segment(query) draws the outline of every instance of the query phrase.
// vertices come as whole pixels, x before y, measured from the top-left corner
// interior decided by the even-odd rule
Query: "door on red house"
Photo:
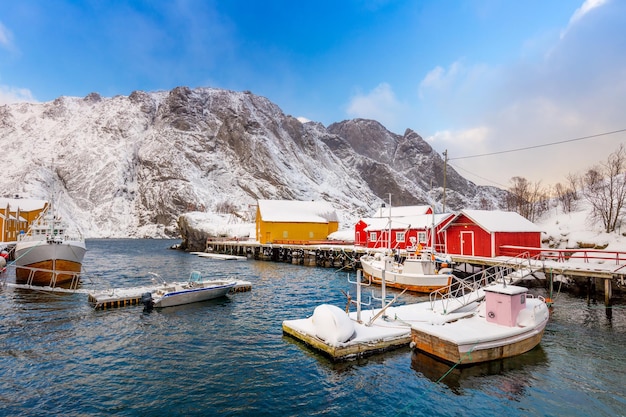
[[[474,256],[474,233],[471,231],[461,231],[460,234],[461,245],[460,243],[461,251],[460,255]]]

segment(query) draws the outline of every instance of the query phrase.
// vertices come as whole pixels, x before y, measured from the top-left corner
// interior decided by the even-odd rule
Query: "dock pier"
[[[551,249],[506,246],[501,248],[513,253],[529,252],[541,254],[539,258],[527,258],[528,267],[532,269],[532,273],[542,273],[546,279],[546,287],[554,282],[546,278],[560,275],[568,277],[579,287],[593,293],[599,288],[604,292],[605,306],[610,306],[615,287],[626,292],[626,252],[609,252],[600,250],[578,249],[559,250]],[[359,257],[373,250],[384,250],[357,246],[350,242],[320,241],[305,242],[299,241],[282,241],[262,244],[258,242],[239,240],[218,240],[208,239],[204,250],[209,253],[227,254],[241,256],[256,260],[291,263],[295,265],[324,267],[352,271],[360,269]],[[519,268],[519,256],[478,257],[474,256],[450,255],[457,266],[468,265],[472,268],[487,268],[497,265]],[[398,251],[400,257],[407,255],[402,251]]]

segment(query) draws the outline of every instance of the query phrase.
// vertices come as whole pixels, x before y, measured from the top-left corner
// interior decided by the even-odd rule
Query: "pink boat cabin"
[[[488,322],[509,327],[516,326],[519,313],[526,307],[526,298],[527,288],[510,285],[506,286],[499,284],[491,287],[485,287],[486,313],[486,318]]]

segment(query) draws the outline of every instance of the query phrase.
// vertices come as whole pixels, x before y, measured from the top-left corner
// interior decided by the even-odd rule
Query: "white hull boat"
[[[54,287],[58,285],[68,284],[72,287],[77,286],[83,260],[86,250],[85,242],[79,232],[68,233],[68,226],[51,213],[51,207],[45,212],[43,212],[26,233],[20,236],[16,244],[15,249],[16,282],[22,284]]]
[[[450,286],[452,279],[452,269],[447,267],[446,262],[437,262],[429,251],[423,251],[418,255],[409,257],[402,263],[395,262],[393,257],[377,253],[373,255],[365,255],[360,258],[362,269],[365,277],[370,279],[375,283],[381,285],[384,280],[386,286],[402,289],[406,289],[413,292],[428,293]]]
[[[142,295],[142,303],[149,309],[154,307],[158,308],[169,307],[199,302],[226,296],[231,289],[238,283],[233,280],[203,280],[198,272],[192,272],[189,282],[183,283],[176,283],[169,285],[163,285],[153,292],[149,292]]]

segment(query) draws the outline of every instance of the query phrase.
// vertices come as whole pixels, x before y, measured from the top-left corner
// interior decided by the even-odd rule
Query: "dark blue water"
[[[540,347],[517,358],[460,369],[448,366],[407,348],[351,362],[335,364],[281,333],[282,320],[310,317],[315,306],[326,302],[345,307],[343,291],[351,290],[345,274],[326,269],[265,262],[214,261],[167,249],[174,241],[146,240],[88,240],[88,250],[84,266],[93,283],[85,282],[84,288],[121,287],[151,283],[150,272],[157,272],[167,280],[185,280],[192,269],[219,277],[233,275],[252,282],[252,291],[202,303],[146,312],[139,306],[97,312],[88,304],[86,294],[55,295],[14,289],[0,289],[0,415],[29,416],[67,415],[72,416],[174,416],[178,415],[285,416],[315,415],[334,416],[487,416],[626,416],[626,369],[624,362],[626,339],[626,310],[618,304],[608,314],[602,303],[560,294]],[[404,295],[400,303],[413,302],[419,298]]]

